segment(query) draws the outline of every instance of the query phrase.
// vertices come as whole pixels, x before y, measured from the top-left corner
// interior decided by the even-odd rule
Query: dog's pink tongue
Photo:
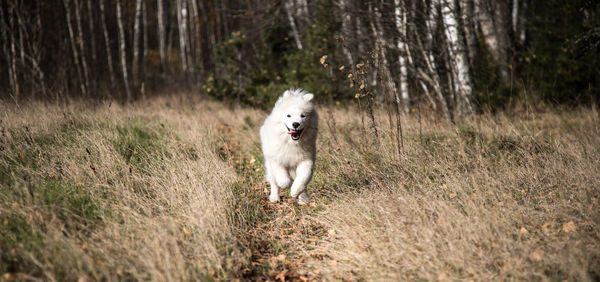
[[[291,130],[288,130],[288,134],[296,134],[299,132],[293,129],[289,129]]]

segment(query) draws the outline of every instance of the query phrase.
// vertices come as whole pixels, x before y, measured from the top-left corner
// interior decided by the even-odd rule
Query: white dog
[[[299,204],[305,204],[309,202],[310,198],[306,190],[306,186],[312,177],[316,152],[316,140],[318,128],[318,116],[314,106],[311,102],[314,96],[301,89],[292,89],[284,92],[282,96],[276,102],[272,112],[266,119],[260,130],[260,135],[265,162],[266,172],[266,179],[270,182],[271,190],[269,198],[270,202],[278,202],[280,198],[280,188],[291,187],[290,195],[294,198],[298,197]]]

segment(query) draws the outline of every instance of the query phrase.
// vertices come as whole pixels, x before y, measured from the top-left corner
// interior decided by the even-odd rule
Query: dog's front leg
[[[285,188],[289,187],[291,181],[285,169],[276,163],[274,162],[268,162],[266,166],[268,171],[267,176],[269,181],[271,185],[271,192],[269,198],[270,202],[278,202],[280,199],[280,188]]]
[[[305,192],[306,186],[311,179],[312,178],[314,162],[309,160],[308,161],[304,161],[299,164],[296,169],[296,177],[293,182],[291,188],[290,194],[294,198],[298,197],[302,193],[303,197],[300,199],[302,204],[308,202],[308,194],[302,192]]]

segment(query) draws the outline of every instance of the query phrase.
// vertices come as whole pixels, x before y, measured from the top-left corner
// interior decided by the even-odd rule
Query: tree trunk
[[[287,16],[292,32],[293,37],[295,41],[296,45],[299,50],[302,50],[303,48],[300,37],[298,29],[296,23],[295,24],[294,14],[292,10],[292,0],[285,0],[284,2],[284,6]]]
[[[157,0],[157,13],[158,35],[158,39],[159,53],[161,64],[162,70],[165,71],[166,64],[165,43],[165,32],[164,11],[163,0]]]
[[[4,8],[0,8],[0,18],[2,42],[3,52],[7,61],[7,67],[9,79],[9,83],[11,88],[12,95],[15,100],[19,97],[19,87],[17,79],[15,72],[16,70],[15,66],[16,62],[15,59],[16,57],[14,45],[14,40],[13,33],[11,29],[13,25],[13,12],[11,7],[9,7],[9,21],[11,25],[7,26],[4,12]]]
[[[202,62],[203,52],[203,39],[201,33],[202,25],[199,14],[199,8],[196,0],[191,0],[192,7],[193,29],[193,40],[191,41],[195,43],[193,55],[194,59],[194,64],[200,68],[200,74],[204,73],[204,67]]]
[[[86,88],[89,93],[90,90],[89,75],[89,71],[86,56],[85,47],[85,43],[82,26],[81,19],[81,8],[79,4],[79,0],[74,0],[75,8],[76,23],[78,32],[78,39],[77,41],[79,46],[80,52],[81,61],[84,77],[84,81]]]
[[[111,87],[115,85],[115,78],[113,64],[111,51],[110,44],[110,38],[109,38],[105,20],[105,13],[104,0],[99,0],[100,8],[101,23],[103,31],[104,38],[105,40],[105,46],[107,54],[107,60],[110,79],[111,85]]]
[[[436,29],[437,23],[439,3],[438,1],[432,1],[427,10],[427,16],[425,20],[425,31],[427,42],[425,45],[419,32],[414,33],[418,46],[418,50],[421,50],[421,54],[425,62],[428,72],[427,73],[419,68],[417,70],[419,76],[430,84],[436,94],[441,107],[442,112],[446,119],[452,121],[453,117],[441,85],[441,79],[437,71],[437,68],[434,56],[432,51],[433,45],[433,34]]]
[[[475,66],[479,53],[478,41],[476,29],[476,22],[474,12],[474,4],[473,0],[460,0],[461,14],[463,25],[463,31],[465,35],[466,43],[466,47],[469,60],[469,64],[472,69]]]
[[[443,0],[442,11],[442,17],[448,48],[448,53],[450,60],[450,67],[452,75],[453,87],[456,94],[456,108],[458,115],[463,117],[472,116],[475,112],[475,107],[473,99],[472,86],[472,82],[466,50],[464,42],[464,36],[461,31],[462,27],[462,22],[460,19],[458,8],[458,0]]]
[[[133,50],[132,73],[132,84],[135,92],[137,93],[139,85],[139,66],[140,44],[140,24],[142,5],[142,0],[136,0],[133,35]]]
[[[147,67],[147,58],[149,45],[148,44],[148,29],[147,12],[147,8],[146,1],[143,1],[142,5],[142,9],[143,37],[142,56],[142,60],[141,64],[142,70],[141,72],[142,82],[140,83],[144,84],[145,83]]]
[[[395,9],[394,10],[395,21],[396,27],[399,32],[399,35],[396,44],[399,53],[398,60],[400,70],[399,79],[400,90],[403,108],[405,113],[408,113],[410,108],[410,99],[408,91],[408,75],[405,55],[406,57],[407,53],[405,41],[407,37],[407,19],[406,10],[404,6],[404,3],[400,3],[400,0],[394,0]]]
[[[121,2],[120,0],[116,0],[116,5],[117,21],[119,33],[119,48],[121,61],[122,71],[123,78],[127,97],[127,101],[134,100],[131,92],[128,78],[126,54],[126,48],[124,32],[123,24],[122,19]]]
[[[340,0],[340,6],[342,22],[341,30],[342,40],[341,39],[342,47],[342,51],[351,69],[354,65],[354,61],[352,55],[352,54],[349,50],[349,46],[354,39],[352,33],[352,19],[349,12],[349,7],[348,0]]]
[[[77,39],[75,37],[73,29],[71,22],[70,0],[62,0],[66,11],[66,18],[67,24],[70,40],[73,58],[75,64],[78,77],[80,84],[80,88],[82,95],[87,96],[87,88],[82,73],[81,66],[79,62],[79,53],[76,46]]]
[[[186,53],[186,33],[187,28],[186,23],[187,11],[184,7],[182,1],[186,0],[176,0],[177,17],[178,27],[179,41],[180,57],[182,69],[186,74],[188,71],[188,63]]]
[[[493,58],[494,62],[498,65],[501,79],[504,83],[509,82],[509,77],[507,68],[508,60],[508,56],[507,52],[509,47],[509,39],[506,26],[508,14],[507,9],[507,4],[501,1],[485,0],[476,0],[475,9],[479,19],[479,23],[485,43]]]
[[[92,0],[87,0],[88,18],[88,24],[90,32],[90,39],[92,62],[92,68],[93,70],[96,66],[97,60],[97,56],[95,36],[95,30],[93,18]]]
[[[92,11],[92,0],[86,0],[87,8],[88,23],[89,33],[89,38],[91,50],[91,54],[92,60],[90,69],[91,83],[91,89],[97,89],[97,84],[98,80],[96,75],[95,75],[97,67],[97,57],[96,40],[95,42],[96,36],[94,24],[94,17]]]

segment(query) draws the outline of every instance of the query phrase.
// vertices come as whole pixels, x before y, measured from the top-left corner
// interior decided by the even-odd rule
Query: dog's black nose
[[[292,125],[294,128],[298,128],[299,125],[301,125],[297,122],[293,122]]]

